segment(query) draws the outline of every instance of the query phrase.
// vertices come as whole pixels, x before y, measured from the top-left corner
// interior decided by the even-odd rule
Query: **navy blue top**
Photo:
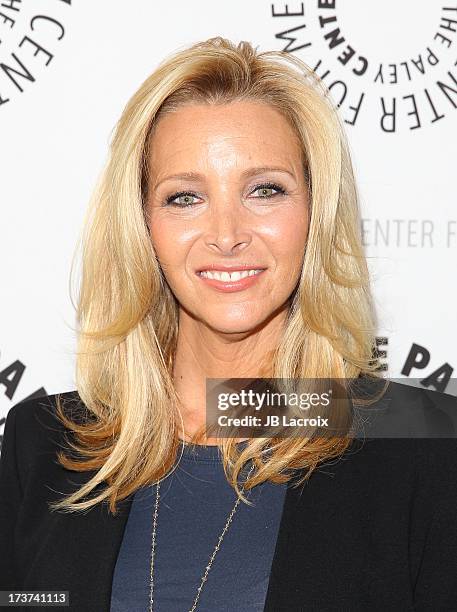
[[[178,455],[179,463],[171,475],[161,482],[157,526],[154,566],[154,610],[158,612],[186,612],[191,609],[208,563],[236,500],[236,493],[229,484],[224,473],[220,448],[215,446],[181,444]],[[197,606],[198,612],[263,612],[269,579],[287,485],[264,482],[244,494],[253,506],[240,501],[204,584]],[[156,485],[140,489],[135,493],[114,572],[110,612],[146,612],[149,604],[151,538]],[[246,465],[243,472],[243,481],[247,473],[250,465]]]

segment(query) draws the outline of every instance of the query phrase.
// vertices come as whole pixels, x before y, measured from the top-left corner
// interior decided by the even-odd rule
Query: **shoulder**
[[[65,392],[26,399],[14,405],[9,411],[7,415],[7,419],[15,420],[16,428],[24,428],[35,433],[42,429],[54,428],[57,425],[62,425],[57,413],[57,403],[61,402],[65,409],[65,414],[72,415],[77,415],[82,413],[84,407],[77,391],[69,391]]]
[[[57,414],[57,405],[59,401],[64,409],[64,414],[73,420],[82,422],[86,408],[82,402],[77,391],[68,391],[24,400],[12,406],[7,414],[4,433],[4,444],[14,444],[18,461],[24,464],[24,469],[30,461],[39,454],[53,451],[58,447],[62,447],[68,431]],[[14,437],[14,441],[10,439]]]
[[[457,407],[457,397],[452,395],[423,387],[416,387],[408,383],[406,378],[405,382],[398,382],[402,379],[395,379],[389,381],[387,397],[403,401],[405,400],[414,403],[418,406],[446,410],[450,408],[455,410]]]
[[[387,388],[375,402],[366,406],[355,406],[355,415],[357,432],[368,437],[391,438],[457,438],[457,397],[444,393],[390,380],[381,381],[364,381],[356,391],[361,398],[371,397],[375,399],[377,393],[382,391],[382,383],[388,383]]]
[[[447,468],[454,472],[457,468],[457,397],[436,391],[389,379],[363,379],[361,386],[356,388],[359,398],[379,398],[365,406],[355,404],[354,411],[356,438],[347,456],[361,465],[368,465],[372,468],[382,471],[384,466],[403,471],[407,468],[424,476],[428,474],[432,475]],[[384,383],[388,383],[384,392],[380,393]]]
[[[431,495],[447,495],[457,501],[457,397],[447,394],[390,380],[364,380],[359,392],[361,398],[375,398],[384,384],[388,383],[385,392],[375,401],[365,406],[354,405],[354,422],[355,438],[340,459],[322,464],[325,471],[331,465],[330,472],[344,485],[352,488],[360,486],[364,491],[367,486],[377,488],[392,495],[409,492],[411,496],[416,495],[417,490],[428,491]],[[432,503],[431,497],[427,503]]]
[[[66,488],[70,483],[67,471],[58,463],[58,452],[62,451],[68,456],[71,452],[71,433],[60,420],[57,411],[57,405],[60,400],[64,409],[64,414],[73,420],[80,418],[87,410],[75,390],[58,394],[26,399],[13,406],[7,414],[2,443],[0,461],[0,523],[10,521],[10,517],[18,514],[21,503],[37,512],[39,500],[43,501],[47,495],[53,494],[54,489]],[[73,478],[79,475],[71,472]],[[0,530],[0,541],[3,535]]]

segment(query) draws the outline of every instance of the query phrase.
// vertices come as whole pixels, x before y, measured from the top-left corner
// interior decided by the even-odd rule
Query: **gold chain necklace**
[[[238,496],[237,499],[230,513],[223,530],[214,549],[204,573],[192,607],[188,612],[195,612],[199,598],[203,587],[207,579],[208,575],[210,569],[224,537],[231,523],[233,517],[241,500]],[[151,546],[150,577],[150,591],[149,612],[153,612],[154,571],[154,560],[156,543],[157,521],[159,501],[160,494],[159,496],[160,481],[156,485],[156,495],[153,519],[152,539]],[[251,466],[246,480],[248,479],[254,469],[254,465]],[[244,492],[244,487],[242,487],[240,491]]]

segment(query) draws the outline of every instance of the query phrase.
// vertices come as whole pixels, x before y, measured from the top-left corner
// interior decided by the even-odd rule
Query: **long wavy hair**
[[[84,511],[105,500],[112,514],[117,514],[117,503],[142,487],[158,482],[174,469],[179,448],[179,428],[182,418],[172,376],[178,332],[179,304],[167,284],[154,251],[145,210],[149,143],[159,117],[187,103],[225,104],[241,100],[261,101],[277,109],[291,124],[303,147],[305,176],[309,194],[309,231],[300,278],[291,298],[282,338],[273,353],[268,375],[277,378],[357,378],[362,374],[377,377],[380,367],[376,352],[376,320],[366,262],[361,241],[359,201],[346,135],[326,86],[301,59],[280,51],[257,52],[248,41],[236,44],[217,36],[179,51],[166,58],[140,87],[127,104],[117,124],[110,145],[110,153],[91,200],[82,232],[82,267],[77,309],[76,401],[83,410],[77,418],[58,394],[57,413],[67,430],[67,440],[76,457],[59,450],[58,461],[67,469],[83,472],[94,470],[96,474],[75,492],[49,506],[64,512]],[[342,455],[351,443],[351,436],[250,438],[242,450],[231,437],[219,441],[226,477],[242,500],[248,503],[237,482],[246,463],[252,460],[257,468],[243,486],[247,490],[267,480],[281,484],[299,474],[295,487],[307,480],[320,462]]]

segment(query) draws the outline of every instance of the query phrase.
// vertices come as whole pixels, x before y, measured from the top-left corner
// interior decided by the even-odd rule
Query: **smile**
[[[236,271],[231,272],[223,271],[214,271],[204,270],[198,273],[205,278],[213,279],[226,282],[232,281],[238,281],[241,279],[258,274],[264,270],[261,269],[254,269],[250,270]]]
[[[224,271],[212,270],[203,270],[196,273],[199,278],[209,287],[221,292],[234,292],[244,290],[254,285],[265,270],[266,269],[252,269],[248,270],[236,270],[229,272],[225,270]]]

